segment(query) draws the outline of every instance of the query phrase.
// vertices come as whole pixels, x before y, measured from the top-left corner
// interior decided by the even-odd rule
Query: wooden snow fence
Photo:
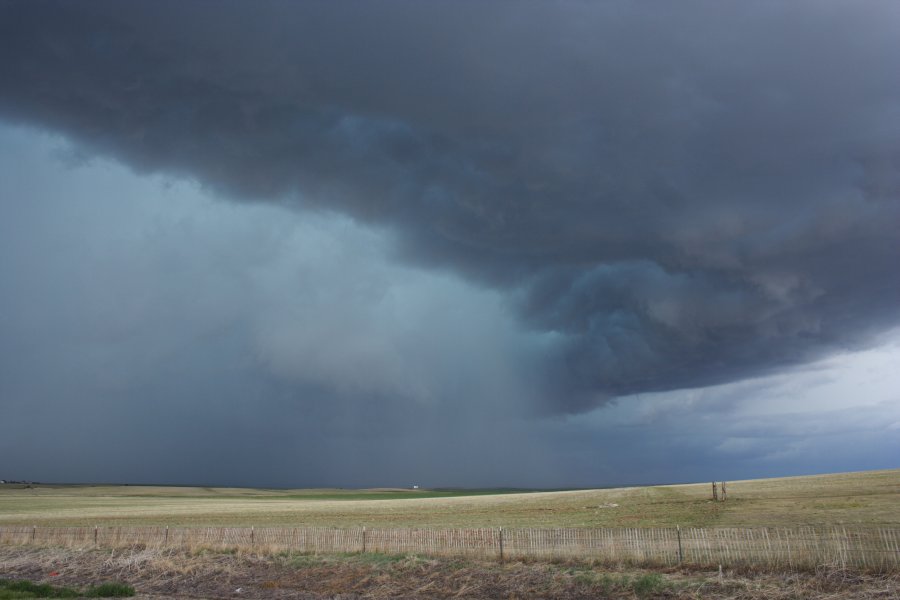
[[[265,552],[287,551],[318,554],[368,552],[513,559],[523,558],[591,560],[639,565],[747,566],[770,569],[808,570],[823,566],[881,572],[900,570],[900,528],[828,527],[771,528],[629,528],[607,529],[568,528],[517,528],[417,529],[300,527],[294,528],[160,527],[11,527],[0,527],[0,543],[84,547],[148,547],[244,549]]]

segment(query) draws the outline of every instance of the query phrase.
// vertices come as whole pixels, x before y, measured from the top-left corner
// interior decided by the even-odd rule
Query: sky
[[[0,479],[265,486],[581,487],[715,480],[900,467],[900,76],[900,4],[892,1],[702,2],[239,2],[82,2],[0,1],[0,425]]]

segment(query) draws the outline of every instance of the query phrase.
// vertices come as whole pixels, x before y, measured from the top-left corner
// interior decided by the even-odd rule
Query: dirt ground
[[[201,552],[150,549],[88,550],[0,546],[0,578],[29,580],[79,588],[114,580],[134,586],[140,598],[160,600],[170,598],[296,598],[301,599],[412,598],[433,599],[456,598],[545,598],[552,599],[609,598],[714,598],[718,599],[863,598],[900,599],[900,575],[864,575],[824,569],[817,573],[787,574],[740,573],[690,570],[636,570],[578,563],[512,562],[501,564],[496,562],[373,555],[318,556],[295,554],[270,556],[241,553]]]

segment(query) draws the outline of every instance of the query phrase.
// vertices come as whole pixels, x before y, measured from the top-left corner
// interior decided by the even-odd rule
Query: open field
[[[139,598],[303,598],[309,600],[327,598],[554,598],[562,600],[588,598],[767,599],[830,598],[900,598],[900,579],[895,575],[872,576],[825,569],[817,573],[756,573],[726,570],[722,572],[691,569],[642,570],[583,562],[504,562],[375,554],[357,555],[335,555],[226,553],[152,549],[102,550],[0,546],[0,573],[4,578],[83,588],[109,581],[121,582],[135,588]]]
[[[269,490],[128,486],[37,486],[29,490],[20,485],[0,485],[0,525],[282,526],[355,527],[648,527],[739,527],[821,525],[900,526],[900,470],[868,472],[728,482],[728,502],[711,502],[709,484],[530,493],[462,492],[418,490]]]

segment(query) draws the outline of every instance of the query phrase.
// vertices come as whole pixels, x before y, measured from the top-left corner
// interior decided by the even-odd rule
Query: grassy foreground
[[[310,600],[339,598],[408,599],[554,598],[560,600],[607,598],[739,599],[780,600],[804,598],[896,598],[900,592],[900,578],[894,575],[877,576],[825,570],[818,573],[772,574],[727,571],[722,572],[683,569],[645,570],[582,562],[504,562],[367,554],[319,556],[287,553],[271,556],[242,553],[191,552],[172,549],[131,549],[115,551],[92,549],[32,548],[0,545],[0,572],[15,581],[46,581],[50,572],[56,573],[52,585],[84,588],[114,577],[143,599],[198,598],[304,598]]]
[[[27,580],[12,580],[0,579],[0,600],[21,600],[35,598],[113,598],[134,596],[136,591],[130,586],[115,582],[110,582],[95,586],[90,586],[85,589],[76,589],[66,586],[55,586],[48,583],[37,583]]]
[[[0,525],[324,526],[339,527],[644,527],[696,526],[700,527],[828,525],[835,524],[885,526],[900,526],[900,469],[895,470],[728,482],[728,502],[711,502],[709,484],[681,485],[553,492],[505,493],[498,491],[458,492],[426,490],[260,490],[233,488],[195,488],[136,486],[42,486],[0,485]]]

